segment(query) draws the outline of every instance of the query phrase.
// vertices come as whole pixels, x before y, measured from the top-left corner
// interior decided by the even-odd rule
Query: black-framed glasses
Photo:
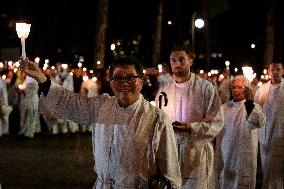
[[[137,78],[141,78],[141,76],[127,76],[125,77],[112,77],[110,80],[114,82],[116,84],[120,84],[124,82],[125,82],[129,84],[131,84],[135,83],[135,82]]]

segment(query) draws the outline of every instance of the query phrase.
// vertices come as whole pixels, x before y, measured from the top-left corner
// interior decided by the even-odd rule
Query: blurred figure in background
[[[12,105],[11,107],[8,103],[8,96],[7,85],[5,81],[0,76],[0,136],[4,135],[8,135],[9,133],[9,116],[12,110]]]
[[[39,100],[38,91],[38,84],[36,80],[29,76],[25,76],[25,80],[22,84],[22,88],[19,89],[22,90],[24,95],[23,98],[23,104],[24,120],[24,124],[19,133],[19,135],[22,135],[29,138],[34,138],[35,133],[39,133],[41,131],[40,118],[38,110],[38,104]]]
[[[261,160],[263,176],[263,189],[284,189],[284,122],[284,81],[282,77],[284,72],[283,67],[283,62],[277,60],[272,62],[268,66],[268,73],[271,79],[271,80],[264,84],[256,91],[255,98],[255,102],[260,104],[262,106],[264,114],[266,115],[266,123],[264,127],[260,129],[259,137],[260,151]]]

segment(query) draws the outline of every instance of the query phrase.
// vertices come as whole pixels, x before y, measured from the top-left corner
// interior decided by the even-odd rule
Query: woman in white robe
[[[235,77],[232,83],[232,91],[233,99],[222,106],[224,113],[224,127],[219,136],[218,136],[216,154],[216,166],[219,182],[218,189],[228,189],[226,188],[235,189],[254,189],[256,185],[257,157],[258,147],[258,129],[265,125],[265,116],[262,112],[261,106],[250,101],[249,105],[245,98],[245,92],[244,87],[249,87],[249,81],[243,76],[240,75]],[[249,111],[246,106],[251,106]]]

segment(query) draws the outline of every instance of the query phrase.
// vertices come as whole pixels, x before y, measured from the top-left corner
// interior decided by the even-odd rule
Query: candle
[[[16,23],[16,29],[18,37],[21,39],[22,54],[21,58],[22,56],[22,59],[26,59],[25,44],[25,40],[28,36],[30,31],[30,28],[31,24],[21,23]]]

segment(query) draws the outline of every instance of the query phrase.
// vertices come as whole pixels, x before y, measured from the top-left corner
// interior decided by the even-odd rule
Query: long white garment
[[[7,135],[5,134],[9,134],[9,116],[12,110],[12,106],[9,106],[8,101],[8,95],[7,86],[5,82],[0,77],[0,104],[1,108],[0,123],[0,136],[2,136],[2,134]]]
[[[59,86],[52,82],[51,87],[46,97],[42,96],[40,100],[40,108],[41,112],[50,116],[69,119],[82,124],[89,124],[94,123],[93,128],[93,149],[95,164],[94,169],[98,176],[95,187],[107,189],[114,188],[148,188],[148,180],[154,175],[159,174],[168,178],[176,188],[181,188],[181,176],[178,162],[178,158],[174,133],[169,118],[160,110],[153,106],[140,95],[139,100],[127,108],[122,108],[118,106],[117,99],[106,94],[97,97],[89,98],[73,93]]]
[[[235,102],[231,101],[226,103],[222,106],[224,113],[224,127],[220,134],[218,139],[216,151],[216,155],[215,155],[217,164],[216,169],[218,170],[219,184],[218,189],[241,189],[255,189],[256,183],[257,158],[258,146],[258,128],[263,127],[265,123],[265,117],[259,104],[255,104],[254,108],[249,117],[247,117],[246,109],[244,104],[245,100],[239,102]]]
[[[38,110],[38,103],[39,99],[38,92],[38,82],[34,79],[28,76],[26,76],[26,78],[23,84],[23,85],[27,86],[26,87],[24,91],[23,105],[24,119],[24,127],[20,130],[19,134],[22,134],[28,137],[33,138],[35,133],[37,133],[41,131],[40,124],[40,118]]]
[[[209,188],[209,183],[212,175],[213,169],[214,152],[212,143],[215,136],[222,130],[224,121],[223,112],[221,108],[221,101],[217,89],[209,82],[192,73],[190,79],[186,82],[182,84],[178,84],[173,81],[161,87],[158,92],[156,98],[156,104],[158,104],[159,96],[161,92],[166,92],[168,99],[168,106],[162,106],[162,108],[170,117],[172,121],[184,122],[191,125],[191,133],[187,132],[175,132],[176,136],[178,148],[179,159],[183,183],[183,188],[192,188],[196,189]]]
[[[263,188],[266,189],[280,189],[284,188],[284,99],[284,80],[282,79],[280,84],[272,85],[271,82],[267,82],[258,89],[255,95],[255,101],[261,105],[262,105],[263,111],[266,116],[266,122],[265,126],[260,131],[259,135],[260,151],[262,167],[263,175]]]

